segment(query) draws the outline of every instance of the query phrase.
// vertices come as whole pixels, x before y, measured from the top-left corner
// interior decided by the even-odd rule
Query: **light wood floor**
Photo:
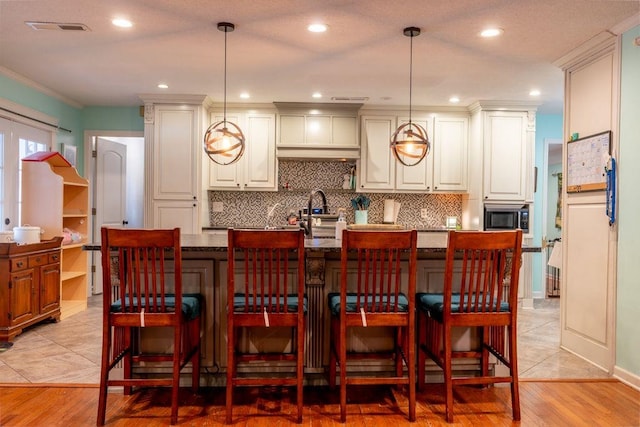
[[[455,425],[474,426],[508,426],[512,425],[533,426],[640,426],[640,392],[616,380],[552,381],[529,380],[520,382],[522,420],[520,424],[512,422],[508,387],[494,387],[483,389],[472,387],[456,387]],[[0,384],[0,426],[95,426],[98,389],[94,386],[78,385],[58,386]],[[347,426],[367,426],[410,425],[406,418],[407,403],[404,394],[392,387],[349,387]],[[276,426],[295,425],[293,418],[295,393],[290,389],[275,387],[237,389],[235,397],[237,403],[234,415],[235,425],[260,426]],[[124,427],[157,426],[169,424],[170,401],[168,389],[147,389],[126,397],[119,393],[109,393],[106,425]],[[203,389],[199,395],[194,395],[186,388],[181,391],[181,405],[179,413],[179,426],[215,426],[224,424],[224,389]],[[310,388],[305,390],[305,403],[303,425],[324,426],[340,425],[338,395],[329,388]],[[414,426],[447,426],[443,416],[444,406],[442,385],[429,385],[426,391],[418,394],[417,419]]]

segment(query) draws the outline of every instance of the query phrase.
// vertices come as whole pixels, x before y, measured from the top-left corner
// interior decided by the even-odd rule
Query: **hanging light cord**
[[[414,35],[412,30],[410,37],[410,82],[409,86],[410,90],[409,99],[409,129],[411,129],[412,119],[411,121],[412,115],[412,74],[413,52],[413,39]]]
[[[223,120],[225,124],[224,126],[226,127],[226,114],[227,92],[227,32],[228,28],[225,28],[224,31],[224,97]]]

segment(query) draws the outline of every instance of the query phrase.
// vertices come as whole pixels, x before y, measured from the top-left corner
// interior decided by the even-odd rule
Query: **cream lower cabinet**
[[[390,137],[398,126],[408,122],[408,118],[391,116],[363,116],[361,134],[360,182],[359,189],[365,191],[445,192],[444,193],[467,191],[468,137],[468,117],[462,116],[439,116],[434,117],[420,117],[412,118],[412,122],[419,124],[426,130],[431,144],[430,153],[416,166],[404,166],[395,159],[390,149]]]
[[[241,191],[247,190],[260,191],[277,191],[277,169],[275,141],[275,113],[251,113],[227,112],[227,119],[239,125],[245,136],[246,143],[244,154],[238,162],[230,165],[219,165],[205,157],[208,169],[208,185],[210,189]],[[211,123],[222,120],[222,114],[216,113],[211,115]]]

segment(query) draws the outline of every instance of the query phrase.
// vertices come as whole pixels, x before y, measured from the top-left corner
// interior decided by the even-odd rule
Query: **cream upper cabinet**
[[[431,152],[418,164],[413,166],[406,166],[397,161],[389,148],[390,136],[387,140],[387,151],[394,161],[396,178],[395,189],[401,191],[430,191],[433,187],[433,156]],[[411,121],[423,127],[426,131],[430,141],[433,141],[433,119],[425,117],[412,117]],[[397,121],[397,127],[409,122],[408,118],[400,117]],[[395,132],[394,128],[391,133]]]
[[[395,130],[396,126],[396,116],[363,116],[361,119],[361,153],[359,163],[359,182],[358,189],[364,191],[386,191],[395,189],[395,159],[389,148],[390,137]]]
[[[528,191],[527,187],[532,181],[528,178],[528,174],[532,168],[528,166],[527,161],[533,163],[527,141],[528,112],[489,111],[484,113],[484,169],[483,192],[485,200],[508,201],[525,201],[529,192],[532,199],[532,191]]]
[[[390,138],[397,127],[408,122],[408,118],[392,116],[362,116],[361,121],[361,149],[359,190],[364,191],[433,192],[467,192],[468,168],[469,119],[465,116],[446,116],[436,115],[435,119],[431,116],[412,117],[412,121],[424,127],[431,143],[431,149],[427,156],[416,166],[406,166],[397,161],[390,149]]]
[[[317,159],[359,158],[358,121],[357,112],[362,104],[332,104],[310,103],[274,103],[278,109],[277,144],[277,158]]]
[[[146,177],[148,188],[152,189],[145,198],[145,227],[180,228],[182,233],[200,233],[199,214],[202,177],[202,144],[206,96],[200,95],[160,95],[150,94],[140,96],[144,103],[145,143],[145,166],[149,172]]]
[[[208,160],[209,174],[209,189],[232,190],[277,191],[277,166],[275,154],[275,113],[243,112],[227,112],[227,119],[239,125],[245,136],[245,152],[239,161],[230,165],[218,165],[212,161]],[[222,120],[222,113],[213,113],[211,117],[211,123]]]
[[[468,188],[468,156],[469,134],[469,117],[457,117],[437,116],[435,120],[434,131],[432,139],[433,182],[432,191],[452,192],[450,191],[465,192]]]
[[[201,141],[200,142],[201,106],[173,104],[171,105],[154,105],[155,113],[153,139],[153,198],[163,200],[194,200],[199,193],[198,170],[199,172]]]

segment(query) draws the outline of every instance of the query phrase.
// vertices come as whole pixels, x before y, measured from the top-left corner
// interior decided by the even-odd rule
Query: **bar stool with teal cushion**
[[[292,386],[296,388],[297,412],[294,419],[298,423],[302,423],[305,327],[308,304],[305,295],[304,230],[249,230],[229,229],[228,234],[227,307],[226,313],[227,331],[226,404],[226,423],[232,423],[234,391],[240,386]],[[266,333],[268,337],[275,328],[291,330],[291,345],[269,350],[254,348],[242,342],[242,333],[250,331],[258,336]],[[278,363],[277,369],[267,365],[265,371],[258,374],[243,374],[240,369],[244,363]]]
[[[417,234],[416,230],[404,231],[366,231],[344,230],[342,240],[340,290],[328,294],[328,307],[331,316],[329,378],[330,386],[335,387],[339,367],[341,422],[346,422],[347,396],[347,385],[373,385],[388,384],[406,387],[408,398],[408,420],[415,421],[415,287],[417,267]],[[390,350],[359,351],[347,342],[347,335],[367,327],[377,327],[389,330]],[[356,371],[357,364],[347,364],[368,359],[385,360],[393,366],[393,373],[386,375],[376,372]],[[366,333],[358,337],[361,344],[366,344]]]
[[[152,386],[171,386],[171,424],[177,424],[180,372],[190,362],[192,390],[196,393],[199,387],[201,314],[204,310],[204,300],[200,294],[182,294],[182,263],[180,239],[180,229],[160,230],[113,229],[103,227],[101,234],[101,248],[104,292],[103,303],[103,337],[97,424],[102,426],[105,422],[108,386],[123,386],[125,394],[130,394],[133,387]],[[171,352],[161,354],[144,352],[139,343],[142,328],[170,328]],[[134,366],[159,367],[168,365],[170,375],[133,375]],[[123,379],[111,379],[108,374],[122,361]]]
[[[453,422],[453,386],[466,385],[483,385],[504,382],[511,384],[511,401],[514,421],[520,420],[520,410],[517,363],[517,331],[518,280],[521,254],[522,230],[493,232],[449,231],[445,265],[444,288],[442,293],[417,293],[416,300],[418,319],[418,385],[421,390],[425,385],[425,364],[428,356],[443,370],[445,387],[445,414],[447,422]],[[478,348],[454,350],[452,340],[452,328],[475,328],[481,333]],[[453,374],[452,359],[480,359],[480,371],[474,375]],[[489,357],[491,353],[508,368],[508,375],[494,375],[489,372]]]

